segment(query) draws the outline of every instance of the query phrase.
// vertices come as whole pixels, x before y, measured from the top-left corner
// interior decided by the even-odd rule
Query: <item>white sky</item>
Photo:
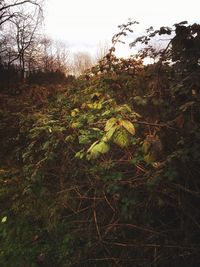
[[[200,23],[200,0],[164,0],[113,0],[46,0],[45,11],[45,21],[46,33],[52,37],[52,38],[64,41],[68,44],[69,50],[74,51],[86,51],[94,53],[99,42],[110,41],[113,35],[118,32],[117,25],[128,22],[128,18],[132,18],[140,23],[136,28],[138,33],[151,26],[171,26],[176,23],[186,20],[190,23]],[[124,54],[126,49],[124,46],[124,53],[121,47],[119,49],[119,53]]]

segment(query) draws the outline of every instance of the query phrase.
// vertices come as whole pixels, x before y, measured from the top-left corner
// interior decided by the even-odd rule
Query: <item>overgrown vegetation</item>
[[[199,211],[200,197],[200,184],[199,180],[200,168],[200,92],[200,25],[182,22],[171,27],[161,27],[157,32],[150,28],[144,36],[138,38],[131,45],[140,44],[141,49],[136,56],[128,59],[115,58],[114,46],[99,64],[82,76],[59,88],[31,87],[15,97],[1,92],[0,128],[1,144],[0,158],[1,162],[0,171],[0,265],[12,267],[61,266],[87,267],[94,266],[131,266],[150,267],[185,266],[197,267],[200,263],[200,215]],[[148,44],[158,35],[172,37],[164,50],[156,51]],[[130,22],[126,25],[120,26],[120,33],[113,37],[113,46],[128,32],[134,23]],[[155,64],[143,65],[142,59],[151,56],[156,58]]]

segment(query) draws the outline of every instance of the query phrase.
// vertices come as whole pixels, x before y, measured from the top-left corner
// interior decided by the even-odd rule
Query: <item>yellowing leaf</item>
[[[142,147],[142,151],[143,149],[144,154],[148,154],[151,144],[149,142],[145,141],[144,140]]]
[[[80,126],[79,122],[73,122],[71,125],[72,128],[75,129],[79,127]]]
[[[76,113],[79,113],[79,109],[77,108],[73,109],[71,112],[71,116],[74,117],[78,114]]]
[[[94,147],[99,143],[99,141],[95,141],[90,147],[87,152],[89,153],[89,151],[90,153],[93,148]]]
[[[95,102],[93,105],[94,110],[95,109],[99,109],[98,110],[102,108],[102,103],[101,102],[97,103],[99,102]]]
[[[131,108],[126,104],[119,106],[117,106],[116,111],[124,113],[128,113],[126,112],[131,113],[132,112]]]
[[[135,127],[134,126],[130,121],[126,120],[122,120],[120,123],[130,134],[135,135]]]
[[[93,107],[94,107],[92,103],[89,103],[87,104],[88,108],[93,109]]]
[[[159,161],[161,156],[162,150],[163,149],[161,141],[157,135],[155,136],[148,135],[144,141],[142,147],[143,153],[144,151],[145,156],[147,156],[147,160],[144,160],[148,163],[150,163],[148,158],[149,158],[149,155],[151,159],[150,160],[152,162]]]
[[[155,158],[153,153],[148,153],[148,154],[144,156],[144,160],[146,163],[151,164],[154,162],[155,162]]]
[[[117,119],[116,118],[113,118],[109,119],[106,123],[105,130],[106,132],[110,130],[116,123],[117,125]]]
[[[145,105],[147,104],[147,100],[146,99],[139,96],[135,96],[134,99],[135,103],[138,105],[146,106]]]
[[[7,221],[7,216],[6,216],[2,218],[1,222],[4,223]]]
[[[116,132],[115,133],[113,137],[113,142],[122,148],[124,148],[128,146],[129,146],[130,142],[130,137],[128,133],[126,133],[128,132],[122,129],[121,129]]]
[[[81,106],[81,109],[86,109],[87,108],[87,104],[85,103],[84,102]]]
[[[74,111],[72,111],[71,114],[72,117],[75,117],[76,116],[76,112]]]

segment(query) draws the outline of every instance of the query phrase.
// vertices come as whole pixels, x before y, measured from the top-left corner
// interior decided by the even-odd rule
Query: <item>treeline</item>
[[[39,84],[37,85],[45,84],[49,84],[64,83],[71,80],[71,79],[75,79],[73,75],[67,75],[59,69],[55,70],[43,70],[37,69],[39,70],[33,70],[27,71],[24,73],[23,82],[25,82],[28,84]],[[13,88],[18,89],[20,86],[22,81],[20,69],[17,65],[14,65],[8,66],[4,64],[0,64],[0,89],[4,91],[4,90],[8,90]]]
[[[37,0],[29,0],[23,1],[19,0],[15,0],[6,1],[4,0],[0,2],[0,90],[8,89],[13,87],[22,82],[39,83],[62,83],[69,74],[69,76],[73,75],[78,76],[97,62],[97,59],[101,58],[106,52],[106,48],[101,45],[98,49],[96,59],[95,59],[87,52],[78,52],[71,54],[65,42],[53,40],[44,34],[43,23],[43,1]]]

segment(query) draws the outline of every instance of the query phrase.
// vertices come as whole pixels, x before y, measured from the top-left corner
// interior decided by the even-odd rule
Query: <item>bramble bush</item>
[[[198,209],[200,192],[199,176],[200,150],[199,104],[200,100],[199,90],[200,26],[196,24],[188,25],[185,21],[171,27],[162,27],[158,30],[148,29],[145,35],[137,38],[131,45],[143,46],[137,56],[126,59],[116,58],[114,51],[115,45],[125,33],[130,32],[133,22],[120,26],[120,33],[113,37],[113,46],[103,60],[83,76],[72,81],[71,85],[50,91],[48,88],[34,87],[18,96],[1,95],[0,126],[1,145],[0,194],[0,265],[12,267],[61,266],[89,267],[94,266],[139,266],[143,267],[198,266],[200,262],[199,253],[200,248],[199,231],[200,214]],[[142,60],[154,52],[149,42],[158,35],[171,37],[167,47],[156,52],[156,63],[149,65],[143,65]]]

